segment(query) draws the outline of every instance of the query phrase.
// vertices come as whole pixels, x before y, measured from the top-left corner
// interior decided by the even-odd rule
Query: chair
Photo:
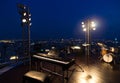
[[[23,83],[51,83],[50,80],[50,75],[42,72],[34,71],[28,71],[28,72],[24,74],[23,79]]]

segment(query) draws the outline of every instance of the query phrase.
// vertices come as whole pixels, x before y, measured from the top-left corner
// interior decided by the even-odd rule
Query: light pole
[[[90,51],[91,45],[91,39],[90,41],[91,33],[90,35],[91,31],[90,33],[91,30],[96,30],[96,25],[94,21],[90,21],[89,18],[86,22],[82,22],[82,26],[83,30],[85,33],[85,53],[87,61],[87,66],[89,62]]]
[[[30,42],[31,39],[30,39],[30,28],[32,23],[31,23],[31,14],[30,14],[30,10],[29,7],[23,4],[17,4],[17,7],[18,7],[18,11],[21,16],[21,26],[23,27],[23,46],[24,46],[24,50],[26,50],[25,48],[26,48],[24,45],[26,44],[24,42],[25,42],[24,36],[25,36],[25,31],[24,30],[25,28],[27,28],[27,39],[28,41],[27,42],[28,44],[27,44],[27,53],[29,57],[29,69],[31,69],[31,55],[30,55],[30,49],[32,49],[30,48],[30,43],[32,43]],[[26,51],[25,52],[26,52]]]

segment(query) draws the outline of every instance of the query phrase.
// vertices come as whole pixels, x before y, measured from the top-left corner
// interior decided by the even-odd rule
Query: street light
[[[31,15],[29,7],[23,4],[17,4],[18,10],[19,15],[20,13],[21,19],[21,24],[23,28],[23,47],[25,45],[24,42],[24,37],[25,33],[24,30],[26,26],[27,28],[28,32],[27,30],[28,38],[28,48],[27,46],[28,50],[27,52],[29,53],[27,53],[29,57],[29,64],[30,66],[29,66],[31,70],[31,62],[30,47],[30,28],[32,24],[31,21]],[[25,48],[24,47],[24,49],[25,49]]]
[[[82,28],[85,33],[85,42],[86,46],[85,44],[85,49],[86,53],[85,51],[87,58],[87,66],[89,62],[88,62],[90,54],[90,48],[91,44],[90,37],[91,36],[90,33],[91,30],[96,30],[96,23],[93,21],[88,20],[85,22],[80,23],[82,24]]]

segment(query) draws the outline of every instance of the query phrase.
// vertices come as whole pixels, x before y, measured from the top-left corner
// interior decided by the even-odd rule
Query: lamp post
[[[82,26],[83,30],[85,33],[85,53],[87,61],[87,66],[89,62],[90,51],[91,45],[91,39],[90,41],[91,33],[90,35],[91,31],[90,33],[91,30],[96,30],[96,25],[94,21],[90,21],[89,18],[86,22],[82,22]]]
[[[30,39],[31,41],[30,36],[30,28],[32,23],[31,22],[31,16],[30,11],[28,6],[21,4],[17,4],[19,14],[21,15],[21,25],[23,28],[23,44],[24,48],[22,49],[26,50],[24,45],[25,45],[24,41],[25,43],[24,35],[25,37],[25,33],[24,29],[27,28],[27,39],[28,41],[27,44],[28,42],[27,47],[27,53],[29,57],[29,69],[31,69],[31,61],[30,48],[31,50],[30,45]],[[25,52],[26,52],[26,51],[25,50]]]

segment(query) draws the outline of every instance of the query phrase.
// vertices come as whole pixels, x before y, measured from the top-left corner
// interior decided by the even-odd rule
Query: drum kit
[[[103,57],[103,59],[104,61],[109,63],[113,61],[113,56],[115,56],[111,53],[107,53],[109,54],[105,54]]]
[[[118,52],[118,48],[111,47],[109,48],[104,45],[100,44],[98,44],[101,48],[101,54],[100,52],[101,56],[100,60],[104,60],[103,61],[108,63],[115,62],[116,55]]]

